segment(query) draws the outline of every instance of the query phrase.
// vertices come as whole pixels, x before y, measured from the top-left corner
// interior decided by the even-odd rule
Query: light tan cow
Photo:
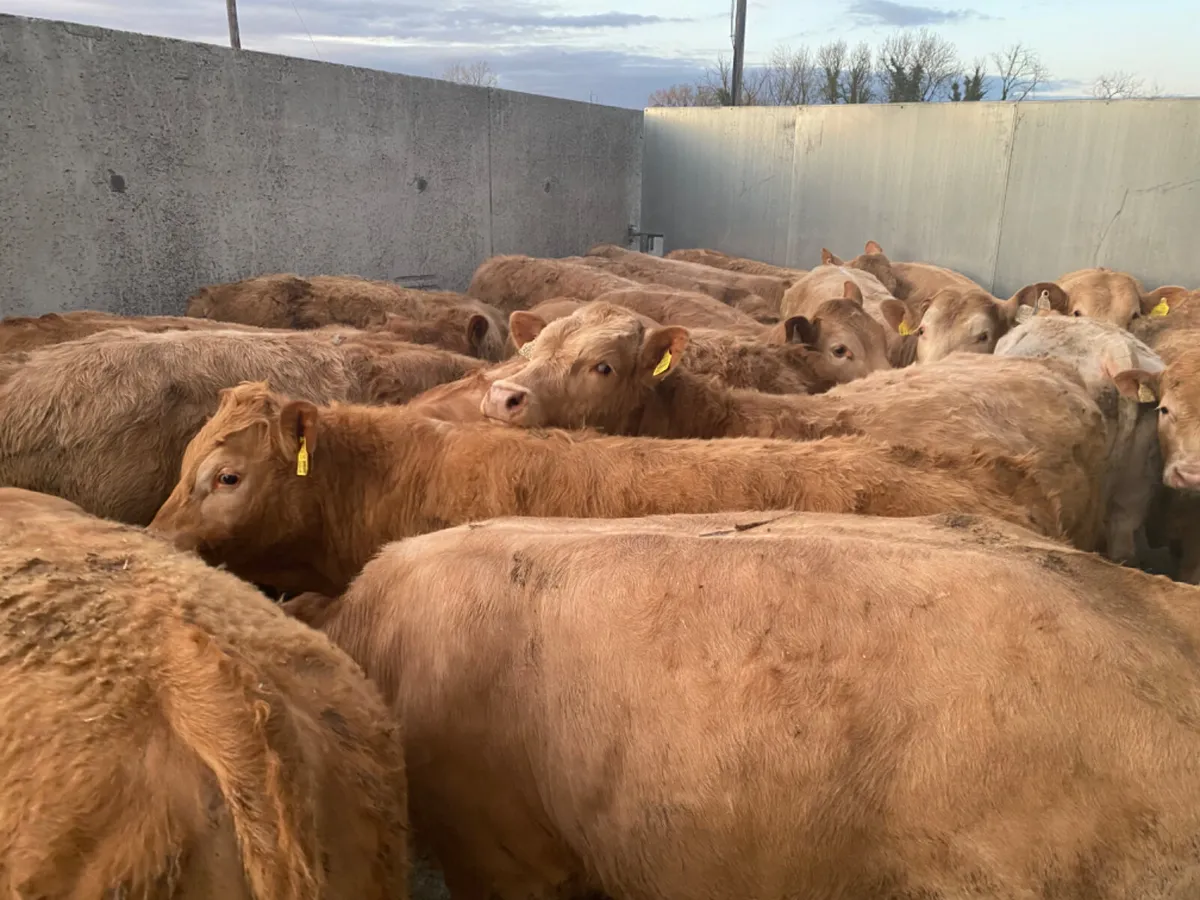
[[[808,272],[807,270],[777,266],[756,260],[734,256],[710,249],[679,249],[665,253],[665,258],[700,264],[729,271],[738,272],[755,275],[764,275],[779,278],[785,282],[785,288]]]
[[[284,616],[253,588],[132,528],[94,518],[59,497],[0,488],[0,833],[0,895],[9,898],[171,898],[175,900],[301,900],[404,900],[408,895],[407,812],[401,730],[357,665],[322,636]]]
[[[501,520],[448,530],[392,545],[371,562],[323,627],[376,680],[405,723],[414,828],[434,842],[455,898],[606,896],[626,898],[897,900],[904,898],[1045,898],[1051,900],[1188,900],[1200,895],[1200,591],[1079,553],[1014,527],[967,515],[904,520],[777,513],[661,517],[629,521]]]
[[[1161,301],[1161,296],[1147,294],[1138,280],[1129,274],[1102,267],[1078,270],[1062,276],[1056,281],[1069,295],[1068,315],[1094,318],[1125,328],[1138,318],[1150,314]]]

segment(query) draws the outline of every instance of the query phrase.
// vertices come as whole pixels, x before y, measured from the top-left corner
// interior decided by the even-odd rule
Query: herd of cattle
[[[931,264],[894,262],[872,241],[857,258],[798,271],[700,249],[654,257],[605,244],[569,259],[496,256],[480,265],[466,294],[418,291],[347,276],[270,275],[199,289],[182,316],[124,317],[90,310],[0,321],[0,897],[29,898],[406,898],[417,856],[439,867],[453,900],[545,898],[831,900],[1194,900],[1200,896],[1200,587],[1200,290],[1144,287],[1128,273],[1089,268],[997,298],[963,275]]]

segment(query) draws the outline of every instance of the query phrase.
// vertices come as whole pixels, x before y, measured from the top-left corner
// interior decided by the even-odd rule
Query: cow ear
[[[843,285],[843,298],[855,302],[861,306],[863,303],[863,297],[862,292],[857,283],[851,280],[846,280]]]
[[[297,460],[297,474],[307,474],[309,460],[315,451],[318,437],[319,409],[312,403],[305,400],[292,400],[285,404],[279,413],[279,425],[284,455]]]
[[[1141,310],[1144,315],[1155,315],[1160,316],[1168,314],[1175,304],[1189,294],[1188,288],[1177,286],[1163,286],[1143,295],[1141,301]]]
[[[1143,403],[1158,403],[1161,397],[1161,372],[1149,372],[1139,369],[1128,369],[1111,375],[1112,380],[1122,396]]]
[[[486,316],[477,313],[472,315],[468,321],[466,329],[468,345],[476,356],[482,352],[483,342],[490,330],[490,323]]]
[[[680,358],[690,339],[689,330],[680,326],[666,326],[648,330],[645,335],[639,361],[639,368],[644,376],[656,381],[660,380],[675,369],[679,362]]]
[[[822,248],[821,254],[822,264],[831,265],[843,265],[843,261],[826,248]]]
[[[514,344],[519,350],[537,337],[546,326],[546,321],[540,316],[529,311],[517,310],[510,314],[509,326],[510,336]]]
[[[880,302],[880,310],[885,320],[894,331],[902,332],[902,327],[907,313],[907,309],[901,301],[892,298],[888,298]]]
[[[820,331],[819,320],[810,320],[804,316],[793,316],[785,322],[785,332],[788,343],[802,344],[811,348],[816,348],[819,342]]]
[[[875,254],[882,255],[885,253],[880,245],[875,240],[870,240],[866,242],[864,250],[865,254]]]

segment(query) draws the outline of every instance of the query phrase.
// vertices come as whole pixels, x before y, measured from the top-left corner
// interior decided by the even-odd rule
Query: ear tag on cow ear
[[[1037,303],[1037,310],[1049,310],[1052,308],[1049,296],[1049,291],[1043,290],[1039,296]]]
[[[1016,320],[1018,323],[1022,323],[1026,322],[1034,316],[1034,308],[1023,304],[1018,307],[1016,315]]]
[[[1138,399],[1139,403],[1155,403],[1157,400],[1152,390],[1144,383],[1139,385],[1138,394]]]
[[[898,327],[898,331],[901,336],[907,336],[911,334],[912,330],[905,321],[901,321]]]
[[[1149,314],[1151,316],[1160,317],[1168,315],[1170,310],[1169,305],[1165,299],[1159,302],[1156,306],[1152,308]]]
[[[309,455],[307,449],[305,437],[301,437],[297,457],[297,463],[296,474],[302,477],[307,476],[309,471]]]
[[[653,371],[653,376],[658,376],[667,371],[671,364],[672,358],[670,350],[668,348],[664,353],[658,364]]]
[[[519,355],[527,359],[531,358],[532,348],[532,341],[529,341],[520,347],[518,351]]]

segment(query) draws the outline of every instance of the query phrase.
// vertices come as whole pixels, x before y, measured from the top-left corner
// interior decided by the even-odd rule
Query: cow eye
[[[988,333],[982,333],[977,336],[976,341],[979,343],[983,343],[988,341],[989,337]]]
[[[240,481],[240,477],[238,474],[231,472],[222,472],[218,477],[218,482],[221,486],[230,487],[236,486]]]
[[[917,336],[920,337],[924,336],[926,333],[926,329],[922,324],[916,331]]]
[[[1165,416],[1169,415],[1169,409],[1166,407],[1161,405],[1157,408],[1160,416]]]
[[[1072,314],[1076,317],[1081,317],[1082,315],[1081,311],[1079,310],[1075,310]]]
[[[846,358],[853,358],[852,354],[848,348],[844,345],[837,345],[832,348],[833,355],[839,359]]]
[[[612,369],[607,363],[601,362],[594,367],[594,371],[603,376],[611,375]]]

